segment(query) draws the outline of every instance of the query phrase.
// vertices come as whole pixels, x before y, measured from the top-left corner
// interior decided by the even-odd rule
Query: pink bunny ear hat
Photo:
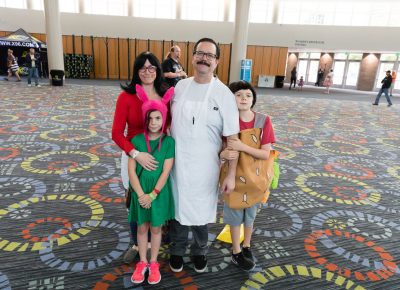
[[[163,120],[162,131],[163,133],[166,122],[168,110],[167,104],[171,99],[174,93],[174,88],[172,87],[167,90],[161,100],[149,100],[147,94],[141,85],[136,84],[136,93],[139,99],[143,102],[142,107],[142,116],[144,124],[146,123],[146,117],[148,112],[152,110],[156,110],[161,112],[162,118]],[[148,152],[152,152],[151,151],[148,135],[148,127],[145,124],[144,132],[147,148]],[[161,147],[161,137],[159,140],[158,151]]]

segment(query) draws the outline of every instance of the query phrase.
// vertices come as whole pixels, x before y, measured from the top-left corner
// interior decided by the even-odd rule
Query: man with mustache
[[[173,272],[180,272],[183,268],[183,259],[188,243],[189,227],[193,234],[193,242],[190,249],[195,271],[201,273],[207,269],[208,231],[207,224],[215,222],[218,197],[219,157],[218,155],[221,149],[223,136],[232,139],[236,138],[239,131],[239,118],[234,96],[231,92],[213,73],[217,66],[220,55],[220,50],[216,42],[209,38],[202,38],[194,46],[192,61],[194,76],[178,82],[175,88],[175,94],[172,100],[172,119],[171,132],[176,144],[176,159],[171,175],[172,187],[175,205],[175,220],[171,222],[170,235],[171,239],[170,256],[170,267]],[[235,188],[235,172],[237,163],[237,159],[229,163],[229,173],[226,179],[222,182],[220,190],[229,193]]]

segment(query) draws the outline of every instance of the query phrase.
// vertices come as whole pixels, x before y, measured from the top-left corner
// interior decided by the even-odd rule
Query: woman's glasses
[[[156,66],[146,66],[148,67],[143,67],[139,69],[139,72],[144,73],[146,72],[146,69],[149,73],[153,73],[156,72],[157,68]]]

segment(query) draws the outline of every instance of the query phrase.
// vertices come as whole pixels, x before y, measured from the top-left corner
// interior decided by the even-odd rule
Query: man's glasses
[[[218,57],[215,54],[203,52],[204,51],[195,51],[193,54],[198,58],[202,59],[205,55],[208,61],[209,59],[210,61],[215,59]]]
[[[143,67],[139,69],[139,72],[144,73],[146,72],[146,69],[149,73],[153,73],[156,72],[157,68],[156,66],[146,66],[148,67]]]

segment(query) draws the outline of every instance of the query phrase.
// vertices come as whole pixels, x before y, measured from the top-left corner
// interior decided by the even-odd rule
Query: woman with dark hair
[[[131,82],[125,86],[121,85],[123,91],[118,97],[116,104],[112,129],[112,140],[122,149],[121,164],[121,174],[123,185],[127,192],[129,187],[128,164],[128,156],[132,158],[142,166],[145,170],[150,171],[154,170],[158,167],[158,163],[150,153],[138,151],[131,142],[132,138],[139,134],[144,132],[144,125],[142,117],[142,106],[143,102],[137,97],[136,90],[136,84],[142,85],[150,101],[151,100],[161,100],[161,96],[163,96],[167,88],[163,78],[160,62],[153,53],[147,51],[138,55],[135,60],[133,70],[133,76]],[[124,262],[128,263],[132,262],[137,253],[137,227],[136,223],[131,223],[131,232],[134,245],[127,252],[124,257]],[[170,123],[170,115],[168,115],[166,129]]]

